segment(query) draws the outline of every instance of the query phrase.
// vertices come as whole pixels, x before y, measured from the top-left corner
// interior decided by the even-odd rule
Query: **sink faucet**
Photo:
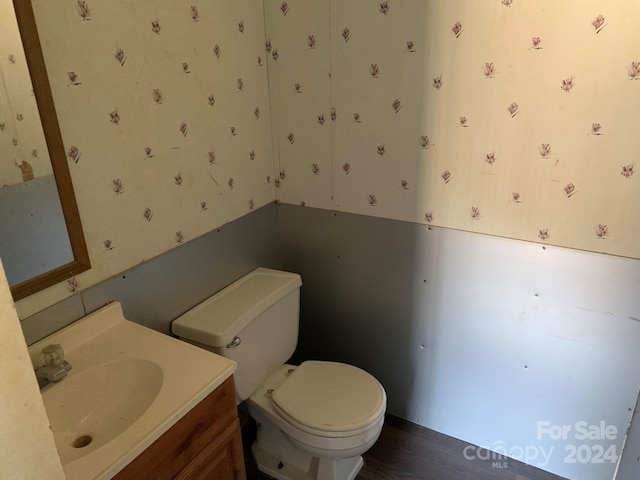
[[[35,371],[40,389],[52,382],[58,382],[67,375],[68,371],[71,369],[71,365],[64,358],[64,351],[61,345],[57,344],[49,345],[42,349],[41,357],[43,362],[42,366],[38,367]]]

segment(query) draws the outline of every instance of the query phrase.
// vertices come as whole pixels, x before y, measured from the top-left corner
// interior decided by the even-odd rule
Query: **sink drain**
[[[75,448],[81,448],[85,447],[91,443],[93,439],[90,435],[81,435],[73,441],[72,446]]]

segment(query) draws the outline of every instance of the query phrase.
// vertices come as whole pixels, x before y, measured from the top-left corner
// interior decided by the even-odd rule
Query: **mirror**
[[[11,162],[11,168],[16,168],[21,176],[17,184],[3,187],[6,182],[0,177],[0,210],[5,209],[0,215],[0,232],[9,235],[0,239],[0,255],[3,259],[15,301],[69,278],[90,268],[90,264],[63,144],[36,26],[31,1],[13,0],[13,5],[35,98],[51,166],[49,175],[45,168],[40,168],[42,175],[36,177],[29,161],[19,157],[17,149],[1,157],[0,162]],[[6,77],[0,72],[0,98],[5,106],[4,115],[10,115],[18,130],[24,118],[21,112],[13,111],[10,98],[3,92]],[[46,153],[32,149],[29,154],[33,157],[46,157]],[[11,262],[18,264],[23,273],[12,271]],[[4,251],[12,244],[18,247],[18,252]],[[16,136],[10,140],[14,147],[18,146],[20,139]],[[26,258],[34,260],[34,267],[26,267]],[[35,198],[46,198],[43,202],[31,205]],[[17,210],[27,211],[19,220]],[[11,0],[0,0],[5,3],[7,8],[11,7]],[[55,217],[63,219],[58,227],[55,223]],[[0,127],[7,128],[7,124],[0,118]],[[45,265],[45,271],[38,271],[37,266]],[[5,21],[7,15],[1,15],[0,21]],[[13,61],[9,54],[9,62]]]

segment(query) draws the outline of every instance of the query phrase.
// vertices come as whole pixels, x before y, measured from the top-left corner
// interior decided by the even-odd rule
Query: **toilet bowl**
[[[297,367],[284,365],[271,375],[247,400],[248,413],[259,423],[258,438],[253,447],[253,452],[262,470],[277,479],[353,479],[363,465],[361,455],[369,449],[379,437],[383,425],[386,400],[384,390],[374,377],[355,367],[340,363],[308,361]],[[295,471],[281,475],[283,468]],[[314,475],[314,470],[324,472],[324,476]]]
[[[236,361],[237,369],[234,376],[238,403],[245,400],[249,413],[258,424],[257,439],[251,447],[259,469],[278,480],[353,480],[363,465],[362,455],[376,442],[382,429],[386,407],[386,395],[383,387],[372,375],[355,366],[335,362],[307,361],[298,366],[286,364],[297,344],[298,328],[300,276],[291,273],[259,268],[217,293],[174,321],[171,330],[182,339]]]

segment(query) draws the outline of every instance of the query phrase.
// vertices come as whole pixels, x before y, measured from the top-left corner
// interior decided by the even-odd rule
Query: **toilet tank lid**
[[[293,273],[263,268],[257,268],[251,272],[212,296],[208,298],[172,322],[171,330],[175,335],[188,340],[214,347],[222,347],[228,345],[240,331],[265,310],[279,300],[300,287],[302,283],[300,275]]]

